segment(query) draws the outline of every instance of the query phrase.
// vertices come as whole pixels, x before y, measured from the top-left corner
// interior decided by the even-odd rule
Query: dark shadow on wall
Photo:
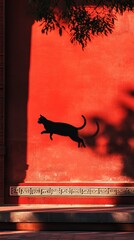
[[[30,51],[31,31],[31,27],[33,23],[33,19],[29,13],[29,9],[28,7],[27,0],[7,0],[5,3],[5,12],[6,16],[5,29],[5,49],[6,53],[5,64],[5,80],[6,78],[5,89],[6,94],[5,97],[5,103],[6,111],[5,109],[6,143],[6,151],[5,174],[5,187],[6,185],[5,201],[9,204],[9,186],[17,184],[24,181],[28,167],[26,162],[27,146],[27,112],[28,90],[29,71],[30,61]]]
[[[122,120],[116,125],[110,123],[105,117],[98,115],[94,116],[88,120],[92,122],[98,120],[100,125],[100,132],[96,138],[91,138],[89,134],[83,135],[86,145],[91,148],[93,152],[107,160],[107,156],[115,156],[115,162],[118,155],[122,161],[122,175],[130,179],[129,183],[123,183],[119,185],[122,187],[121,193],[117,198],[115,195],[115,200],[116,205],[130,205],[134,203],[134,195],[133,188],[133,184],[131,184],[134,180],[134,89],[128,89],[123,91],[124,96],[124,100],[118,100],[117,104],[121,111],[123,115]],[[112,118],[112,111],[111,116]],[[114,159],[113,164],[114,166]]]
[[[105,157],[113,155],[118,156],[121,158],[123,164],[122,175],[134,180],[134,107],[133,109],[134,103],[134,91],[133,89],[129,89],[124,91],[124,93],[125,99],[129,100],[127,101],[123,101],[118,100],[118,106],[121,110],[123,114],[123,115],[122,119],[119,124],[115,125],[110,123],[107,119],[102,117],[102,116],[97,115],[90,119],[89,120],[94,122],[94,120],[98,120],[100,125],[100,132],[97,137],[92,139],[89,134],[87,134],[83,135],[86,145],[99,155]],[[111,113],[111,118],[112,116],[112,111]],[[100,144],[103,143],[102,145]]]

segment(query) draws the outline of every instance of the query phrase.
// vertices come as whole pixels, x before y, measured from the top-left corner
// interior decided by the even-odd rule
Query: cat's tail
[[[79,130],[84,128],[86,124],[86,119],[82,114],[82,116],[84,120],[84,122],[82,126],[77,128]]]
[[[94,133],[91,135],[89,136],[92,138],[96,136],[97,136],[98,132],[99,134],[100,127],[98,121],[95,121],[97,129],[96,127],[96,129],[95,133]],[[86,124],[86,119],[82,114],[82,116],[84,120],[84,124],[80,127],[76,128],[79,130],[84,128]]]

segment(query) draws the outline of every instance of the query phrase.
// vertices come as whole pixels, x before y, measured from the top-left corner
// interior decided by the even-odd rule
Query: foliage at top
[[[63,31],[67,31],[70,35],[70,39],[71,43],[79,43],[83,49],[92,38],[93,36],[102,35],[107,35],[113,32],[115,21],[117,18],[116,14],[117,12],[121,14],[125,11],[134,11],[134,0],[28,0],[35,20],[40,21],[41,29],[42,33],[48,34],[50,32],[56,29],[59,31],[59,35],[62,37]]]

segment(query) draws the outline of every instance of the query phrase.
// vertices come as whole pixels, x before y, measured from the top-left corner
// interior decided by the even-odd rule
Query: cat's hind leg
[[[53,134],[54,133],[50,133],[50,139],[53,140],[52,136]]]
[[[78,143],[78,149],[82,143],[83,148],[84,147],[86,147],[84,143],[83,139],[82,139],[78,136],[76,135],[71,136],[69,137],[74,141]]]

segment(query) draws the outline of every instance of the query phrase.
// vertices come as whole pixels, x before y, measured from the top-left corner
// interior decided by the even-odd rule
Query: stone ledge
[[[86,206],[80,207],[72,206],[72,207],[53,205],[54,206],[47,205],[49,206],[33,205],[28,206],[24,205],[25,206],[1,206],[0,209],[0,222],[7,223],[22,223],[20,222],[27,223],[92,223],[97,224],[108,223],[123,224],[121,223],[133,224],[134,222],[134,206],[128,207],[92,207],[84,207]]]

